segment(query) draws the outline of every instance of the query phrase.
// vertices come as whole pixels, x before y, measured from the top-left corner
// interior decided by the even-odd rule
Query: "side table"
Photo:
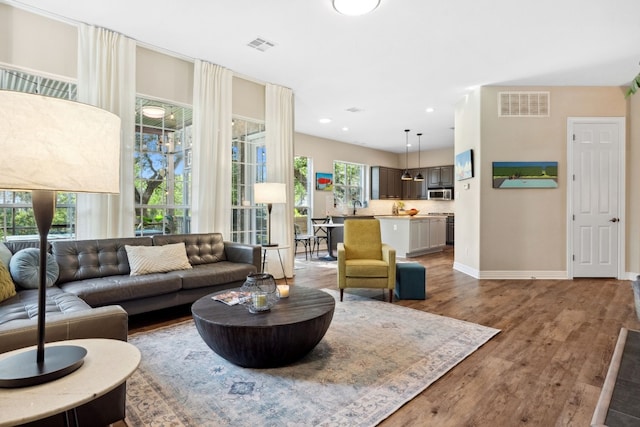
[[[75,371],[59,379],[39,385],[20,388],[0,388],[0,426],[10,426],[38,420],[63,412],[71,411],[75,408],[107,393],[125,382],[136,371],[141,359],[140,351],[133,345],[123,341],[108,339],[80,339],[49,343],[44,349],[58,345],[75,345],[83,347],[87,350],[83,365]],[[25,349],[20,349],[0,355],[2,359]]]
[[[263,253],[262,270],[263,274],[264,272],[265,263],[266,261],[267,251],[276,251],[279,259],[283,274],[285,282],[288,285],[286,274],[286,273],[281,256],[280,250],[283,249],[289,249],[289,246],[285,246],[278,245],[274,246],[262,246]]]

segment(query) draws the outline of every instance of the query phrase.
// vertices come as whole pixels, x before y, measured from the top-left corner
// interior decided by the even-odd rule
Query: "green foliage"
[[[640,72],[632,81],[630,86],[625,96],[627,98],[632,95],[636,93],[640,88]]]

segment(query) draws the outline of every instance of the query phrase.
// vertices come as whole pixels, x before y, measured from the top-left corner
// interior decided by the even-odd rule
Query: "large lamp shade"
[[[4,158],[0,180],[0,189],[13,190],[47,190],[69,192],[119,193],[120,117],[93,106],[45,96],[0,90],[0,151]]]
[[[119,193],[120,119],[116,115],[89,105],[33,94],[0,90],[0,152],[4,158],[0,178],[0,189],[8,190],[31,191],[34,216],[38,231],[40,252],[39,268],[37,349],[28,349],[13,356],[2,360],[0,364],[0,387],[21,387],[39,384],[57,379],[78,369],[83,363],[86,350],[80,346],[64,345],[51,347],[45,352],[46,263],[47,236],[54,216],[56,191],[70,192]]]

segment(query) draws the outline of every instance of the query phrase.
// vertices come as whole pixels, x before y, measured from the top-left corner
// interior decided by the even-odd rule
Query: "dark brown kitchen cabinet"
[[[403,171],[396,169],[378,166],[371,167],[371,200],[384,199],[399,199],[403,197],[402,190],[403,190],[401,176]]]
[[[427,177],[426,176],[427,184],[428,188],[434,188],[453,187],[454,185],[453,176],[454,178],[454,169],[453,164],[449,166],[445,166],[433,167],[428,168]]]
[[[427,169],[410,169],[409,172],[412,177],[412,181],[403,181],[403,198],[405,199],[412,200],[427,199],[427,188],[426,184],[427,174]],[[419,172],[426,179],[423,181],[415,181],[414,179],[418,174]]]

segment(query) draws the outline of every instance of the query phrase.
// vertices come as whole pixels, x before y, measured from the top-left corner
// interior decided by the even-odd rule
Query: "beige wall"
[[[627,103],[619,87],[483,87],[480,94],[480,143],[479,174],[480,198],[478,227],[480,240],[479,251],[479,273],[493,275],[513,272],[556,275],[567,271],[567,236],[567,118],[572,117],[625,117],[627,113]],[[536,160],[545,161],[559,161],[559,189],[506,190],[492,188],[491,175],[492,161],[518,161]],[[551,117],[539,118],[500,118],[497,113],[497,92],[509,90],[519,91],[534,90],[551,91]],[[458,250],[475,245],[475,229],[472,236],[465,236],[460,229],[456,236],[456,260],[463,260]],[[462,151],[462,147],[473,144],[466,139],[474,137],[456,134],[456,152]],[[478,215],[474,212],[468,212],[457,207],[456,227],[464,215]],[[479,107],[475,104],[468,107],[472,110]],[[627,226],[632,228],[635,218]],[[626,247],[633,245],[630,238]],[[632,255],[637,249],[630,247]]]
[[[239,77],[233,77],[233,95],[232,93],[233,114],[246,118],[262,121],[265,121],[265,101],[266,97],[265,90],[265,85],[247,80]]]
[[[626,181],[626,234],[627,238],[626,255],[626,260],[627,270],[633,278],[640,273],[640,166],[640,123],[640,94],[636,94],[628,99],[629,111],[627,118],[627,127],[628,131],[627,135],[626,172],[627,176]]]
[[[456,107],[454,136],[455,140],[455,153],[461,153],[469,149],[473,150],[473,178],[456,182],[455,195],[455,247],[454,260],[456,267],[462,270],[471,269],[471,272],[480,270],[480,237],[481,233],[480,224],[480,199],[482,171],[480,167],[483,155],[481,148],[480,131],[480,105],[481,95],[479,89],[470,93],[461,100]]]
[[[77,77],[77,26],[50,19],[15,8],[5,4],[0,4],[0,63],[10,64],[24,70],[35,70],[42,74],[54,75],[62,79],[71,80]]]
[[[149,49],[138,46],[136,50],[136,92],[143,96],[172,101],[180,104],[191,105],[193,101],[193,82],[194,66],[193,62],[181,59]]]

